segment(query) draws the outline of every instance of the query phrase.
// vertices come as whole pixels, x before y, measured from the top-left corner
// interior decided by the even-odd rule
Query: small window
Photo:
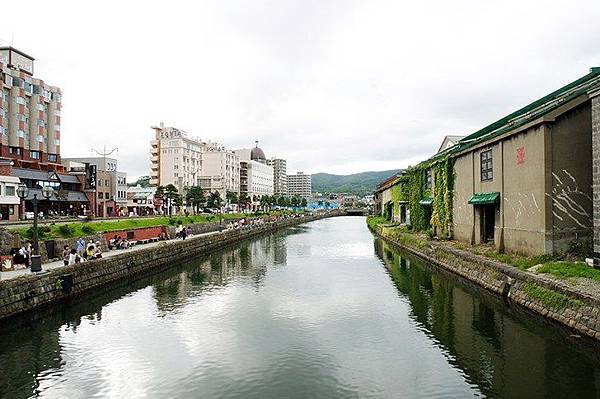
[[[480,154],[481,164],[481,181],[488,181],[493,179],[493,168],[492,153],[492,149],[484,151]]]
[[[30,151],[30,158],[35,159],[40,159],[41,154],[40,151]]]
[[[17,87],[23,88],[24,80],[20,78],[12,76],[12,86]]]
[[[426,186],[427,191],[432,189],[432,170],[430,169],[428,169],[425,174]]]
[[[48,154],[48,161],[51,162],[57,162],[57,155],[55,154]]]
[[[99,192],[98,194],[98,198],[101,199],[105,198],[104,197],[104,193],[103,192]]]
[[[6,186],[5,189],[5,195],[8,196],[15,196],[15,187],[13,186]]]
[[[10,147],[10,154],[17,155],[21,155],[21,148],[19,147]]]

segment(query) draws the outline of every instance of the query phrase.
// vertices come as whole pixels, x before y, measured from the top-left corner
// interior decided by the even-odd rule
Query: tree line
[[[224,200],[228,204],[234,204],[243,209],[248,208],[253,203],[258,202],[263,209],[270,209],[275,206],[286,207],[307,207],[307,199],[297,196],[274,196],[264,195],[260,196],[256,195],[249,197],[245,192],[239,195],[235,192],[227,191],[225,199],[223,199],[218,191],[211,192],[206,195],[203,189],[198,186],[193,186],[186,189],[184,194],[179,194],[178,189],[172,184],[165,186],[158,186],[154,195],[155,198],[179,207],[186,205],[192,207],[195,214],[203,208],[208,208],[212,209],[219,208],[224,204]]]

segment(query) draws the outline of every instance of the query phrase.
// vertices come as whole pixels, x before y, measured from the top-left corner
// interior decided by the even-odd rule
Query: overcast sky
[[[250,147],[256,139],[267,155],[287,158],[289,171],[343,173],[401,168],[434,154],[445,134],[468,134],[588,72],[591,66],[600,66],[600,1],[415,1],[411,2],[367,0],[211,1],[26,1],[10,12],[14,17],[1,19],[0,38],[36,58],[35,76],[63,89],[61,148],[62,156],[89,156],[91,147],[118,147],[119,167],[133,177],[149,173],[150,126],[163,121],[200,137],[222,142],[230,148]]]

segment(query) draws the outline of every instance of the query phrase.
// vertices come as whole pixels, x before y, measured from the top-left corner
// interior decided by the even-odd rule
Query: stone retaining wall
[[[453,248],[443,244],[432,241],[428,241],[426,245],[417,245],[411,240],[400,240],[397,236],[393,238],[379,226],[372,232],[394,246],[401,248],[422,258],[437,266],[454,273],[504,297],[510,303],[515,303],[543,316],[569,327],[586,336],[600,340],[600,301],[595,297],[580,291],[566,283],[550,279],[541,275],[536,275],[473,253]]]
[[[193,236],[186,240],[163,242],[153,247],[124,253],[101,259],[70,266],[61,267],[39,275],[27,275],[10,280],[0,281],[0,319],[12,316],[78,295],[102,286],[129,278],[141,277],[152,272],[204,254],[214,250],[250,237],[298,224],[323,218],[343,215],[341,211],[305,216],[257,226],[251,226],[240,229],[218,232],[203,236]],[[72,285],[70,289],[60,279],[65,275],[72,277]]]

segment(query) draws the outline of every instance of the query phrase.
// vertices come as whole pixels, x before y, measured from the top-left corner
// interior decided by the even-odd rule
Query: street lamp
[[[41,258],[39,254],[38,218],[38,202],[37,193],[33,193],[33,211],[34,215],[33,224],[33,253],[30,260],[31,268],[31,272],[42,272],[41,262]],[[17,195],[21,200],[25,200],[29,194],[29,188],[24,184],[20,184],[17,189]],[[42,196],[48,200],[53,195],[54,191],[52,187],[46,186],[42,188]]]

